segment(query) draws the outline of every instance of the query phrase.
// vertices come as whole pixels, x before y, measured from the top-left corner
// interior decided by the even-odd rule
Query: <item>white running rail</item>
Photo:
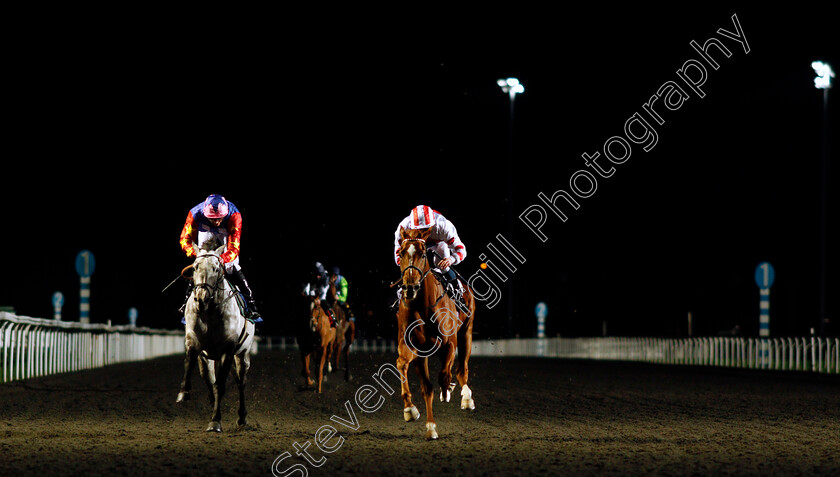
[[[840,374],[840,338],[807,337],[787,338],[703,337],[678,339],[668,338],[598,337],[594,338],[535,338],[473,341],[472,356],[495,357],[548,357],[578,359],[637,361],[664,364],[693,365],[782,370],[793,370],[835,374]]]
[[[184,331],[150,329],[127,326],[110,326],[102,324],[87,324],[19,316],[6,312],[0,312],[0,364],[2,368],[0,383],[53,374],[93,368],[121,362],[144,360],[184,352]]]
[[[397,341],[380,338],[375,339],[356,339],[350,347],[350,352],[397,352]],[[264,336],[259,338],[260,346],[267,350],[298,350],[297,338],[286,336]]]

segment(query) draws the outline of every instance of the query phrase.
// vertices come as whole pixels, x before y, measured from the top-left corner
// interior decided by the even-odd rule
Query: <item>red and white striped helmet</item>
[[[424,205],[420,205],[411,210],[411,219],[409,223],[409,229],[423,229],[431,227],[435,224],[435,216],[436,212],[430,207]]]

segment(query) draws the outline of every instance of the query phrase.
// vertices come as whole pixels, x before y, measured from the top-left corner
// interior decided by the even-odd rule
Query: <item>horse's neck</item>
[[[231,297],[232,289],[225,276],[222,276],[220,283],[214,297],[213,304],[214,302],[215,307],[219,313],[219,315],[223,317],[224,313],[223,313],[228,301]]]
[[[422,295],[422,301],[425,305],[424,306],[428,307],[434,304],[438,299],[440,295],[444,294],[444,291],[437,278],[437,277],[427,270],[423,272],[426,273],[420,292]]]
[[[314,333],[318,334],[321,333],[324,327],[329,327],[329,318],[327,314],[323,308],[319,305],[317,305],[317,309],[318,313],[316,318],[316,328]]]
[[[232,289],[232,285],[228,281],[225,275],[221,275],[220,284],[218,287],[220,294],[218,292],[216,298],[218,302],[223,303],[226,299]]]

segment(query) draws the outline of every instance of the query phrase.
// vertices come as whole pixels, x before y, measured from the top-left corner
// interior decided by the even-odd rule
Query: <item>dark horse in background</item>
[[[404,406],[404,418],[406,422],[418,419],[420,414],[412,400],[408,382],[408,369],[411,362],[416,360],[415,369],[419,377],[426,408],[426,439],[437,439],[438,435],[432,411],[433,385],[429,375],[428,358],[437,356],[442,363],[438,379],[441,401],[449,401],[450,395],[456,384],[451,381],[457,348],[458,362],[456,376],[461,388],[461,409],[475,409],[471,390],[468,385],[468,363],[471,351],[472,331],[475,308],[475,299],[467,284],[462,280],[465,309],[461,311],[457,305],[446,293],[439,280],[434,277],[427,254],[426,243],[430,229],[408,230],[401,227],[400,232],[401,245],[399,251],[401,274],[400,284],[401,296],[397,313],[398,331],[398,357],[396,366],[405,378],[402,383],[402,395]]]
[[[349,367],[349,350],[355,338],[355,321],[352,321],[338,301],[335,282],[336,278],[334,274],[329,281],[329,286],[327,294],[327,301],[335,315],[336,325],[336,336],[329,364],[329,369],[334,372],[339,369],[340,359],[343,354],[345,371],[344,378],[346,382],[352,380]],[[331,365],[334,358],[335,366]]]

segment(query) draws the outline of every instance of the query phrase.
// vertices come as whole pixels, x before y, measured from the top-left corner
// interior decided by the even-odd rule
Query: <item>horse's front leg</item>
[[[343,344],[343,340],[339,340],[339,328],[336,333],[336,338],[332,346],[332,355],[334,355],[329,358],[331,363],[334,359],[335,364],[334,368],[330,370],[332,372],[337,371],[340,367],[340,359],[341,351]]]
[[[214,385],[214,406],[213,415],[211,421],[208,425],[206,431],[222,432],[221,419],[221,402],[225,393],[226,379],[230,371],[233,360],[233,356],[229,354],[224,354],[221,358],[220,363],[216,370],[216,379]]]
[[[216,379],[215,362],[206,358],[204,355],[199,354],[198,359],[198,363],[200,374],[207,388],[210,403],[213,404],[215,401],[215,395],[214,386]]]
[[[310,353],[302,350],[301,353],[302,366],[302,370],[301,374],[304,379],[304,387],[313,387],[314,383],[310,376]]]
[[[191,381],[192,373],[196,363],[197,351],[194,346],[194,342],[191,338],[191,334],[188,333],[185,339],[185,345],[186,349],[184,367],[184,376],[180,387],[180,391],[175,402],[182,402],[190,399]]]
[[[329,373],[337,371],[339,365],[338,358],[336,351],[340,346],[336,339],[329,346],[330,350],[332,351],[329,356],[327,360],[327,369]],[[333,367],[333,362],[336,364]]]
[[[433,385],[429,377],[428,358],[423,356],[415,367],[415,369],[420,379],[421,389],[425,403],[427,416],[426,425],[426,439],[431,440],[439,438],[436,429],[436,424],[433,417],[432,407],[433,403]]]
[[[333,343],[330,343],[326,345],[322,345],[319,349],[319,358],[318,371],[317,392],[320,393],[322,392],[322,384],[324,377],[324,366],[329,360]]]
[[[235,377],[236,377],[239,390],[239,407],[238,414],[239,416],[238,425],[243,426],[247,425],[247,413],[245,403],[245,390],[247,375],[250,365],[250,353],[248,349],[235,358],[236,367],[235,368]]]
[[[404,420],[408,422],[419,419],[420,414],[416,407],[412,402],[412,397],[409,389],[408,376],[408,369],[411,362],[416,356],[406,344],[401,340],[398,347],[398,357],[396,362],[396,366],[398,370],[405,379],[401,383],[401,396],[403,400],[404,408]]]
[[[475,410],[475,403],[472,396],[472,391],[468,384],[469,376],[469,363],[472,347],[472,334],[473,320],[471,314],[469,319],[462,327],[457,334],[458,340],[457,346],[458,352],[458,365],[456,373],[457,380],[461,387],[461,410]],[[475,303],[471,299],[470,303],[473,314],[475,310]]]
[[[451,392],[454,388],[455,384],[452,380],[452,370],[455,360],[455,344],[451,339],[443,345],[439,351],[440,355],[441,368],[438,377],[438,383],[441,390],[440,397],[440,402],[449,402],[451,397]]]

